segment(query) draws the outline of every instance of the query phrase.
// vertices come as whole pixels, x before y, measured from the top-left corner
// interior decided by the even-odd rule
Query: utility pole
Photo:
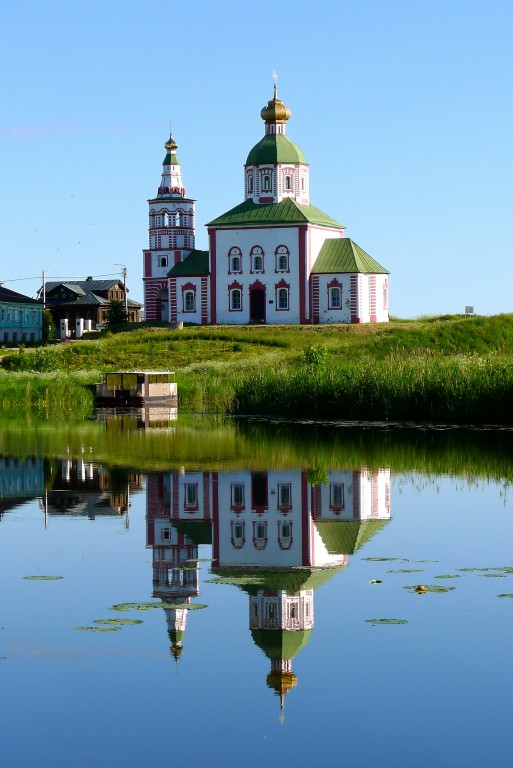
[[[129,317],[128,314],[128,301],[126,283],[127,271],[127,267],[124,265],[119,263],[115,263],[115,265],[122,267],[122,271],[124,291],[124,301],[126,321],[128,322]]]
[[[45,274],[45,270],[43,270],[42,273],[42,289],[43,307],[43,311],[45,310],[46,306],[45,307],[46,299],[46,293]]]

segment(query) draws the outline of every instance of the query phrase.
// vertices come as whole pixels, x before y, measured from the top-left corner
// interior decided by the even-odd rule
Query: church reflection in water
[[[298,682],[291,663],[294,657],[308,642],[314,626],[314,590],[346,566],[350,557],[390,519],[390,469],[331,470],[323,473],[300,470],[242,471],[175,471],[147,475],[146,518],[146,545],[152,548],[153,596],[163,601],[172,653],[177,661],[182,653],[188,614],[200,592],[199,545],[211,546],[211,570],[215,582],[237,586],[248,594],[249,605],[249,627],[253,641],[270,660],[267,685],[279,695],[282,709],[285,695]],[[12,459],[0,457],[0,516],[31,499],[39,499],[47,520],[50,516],[116,516],[128,521],[131,494],[143,491],[144,476],[136,471],[115,467],[107,468],[85,459]]]
[[[147,545],[153,549],[153,595],[176,607],[165,608],[172,653],[177,660],[182,652],[187,615],[200,591],[198,549],[201,544],[212,545],[212,572],[217,582],[237,585],[249,595],[249,627],[253,640],[271,662],[266,684],[280,697],[282,710],[285,695],[298,682],[292,668],[292,659],[308,642],[314,626],[314,590],[348,565],[349,558],[390,519],[390,473],[388,469],[362,470],[336,470],[320,473],[297,470],[213,472],[174,471],[167,474],[149,475],[147,479]]]

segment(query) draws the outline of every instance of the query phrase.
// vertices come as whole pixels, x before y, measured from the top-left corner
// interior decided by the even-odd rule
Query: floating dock
[[[104,373],[104,380],[96,385],[96,404],[100,406],[114,406],[137,407],[147,404],[176,404],[178,399],[177,385],[174,371],[117,371]]]

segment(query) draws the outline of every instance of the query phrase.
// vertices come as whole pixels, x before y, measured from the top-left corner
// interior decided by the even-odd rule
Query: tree
[[[127,315],[125,310],[125,306],[123,301],[116,299],[111,299],[109,302],[106,317],[106,321],[108,329],[114,329],[120,326],[127,321]]]
[[[55,338],[56,332],[56,328],[51,311],[49,309],[45,309],[42,314],[42,340],[46,342]]]

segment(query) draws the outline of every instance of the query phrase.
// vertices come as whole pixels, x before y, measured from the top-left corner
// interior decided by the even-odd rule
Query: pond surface
[[[509,433],[391,431],[218,421],[181,416],[176,420],[107,415],[94,422],[61,425],[0,422],[0,681],[4,701],[0,726],[0,764],[9,768],[72,766],[305,766],[510,766],[513,756],[510,731],[511,643],[513,632],[513,469]]]

